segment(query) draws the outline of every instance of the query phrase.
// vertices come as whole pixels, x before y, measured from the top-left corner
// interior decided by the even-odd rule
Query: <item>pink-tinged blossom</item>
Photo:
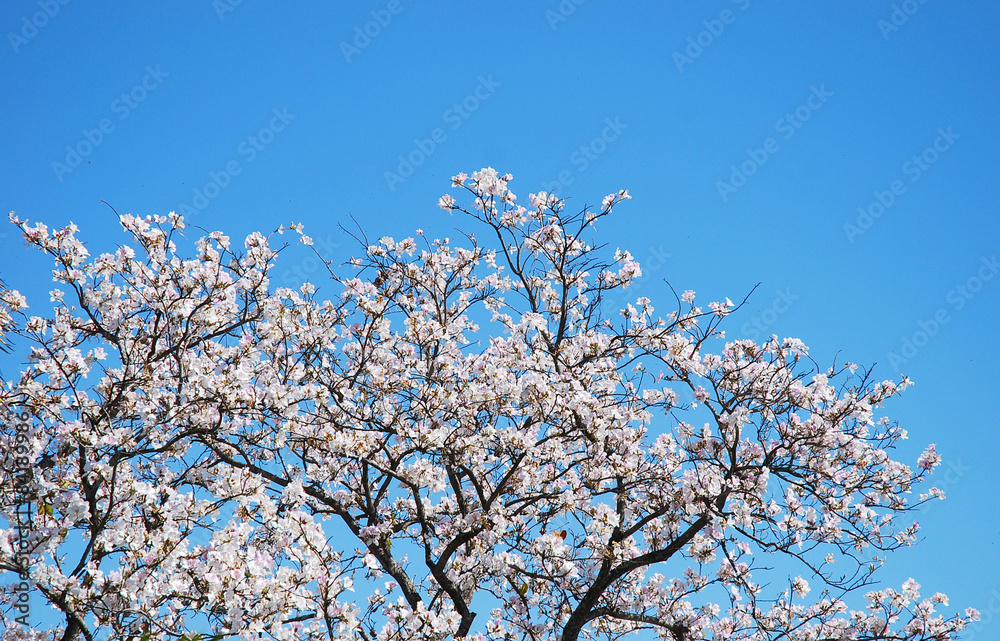
[[[455,201],[454,197],[449,194],[446,194],[439,199],[438,204],[439,207],[447,211],[451,211],[454,205]]]
[[[935,444],[930,444],[918,458],[918,467],[929,471],[941,463],[941,456],[937,453]]]
[[[622,190],[605,196],[602,202],[602,208],[605,210],[609,210],[616,204],[620,202],[631,198],[627,190]]]

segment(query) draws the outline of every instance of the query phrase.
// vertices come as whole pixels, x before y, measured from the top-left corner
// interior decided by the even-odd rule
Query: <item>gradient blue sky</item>
[[[655,300],[667,292],[662,279],[707,299],[740,299],[760,282],[749,304],[729,324],[730,336],[797,335],[823,364],[835,357],[876,366],[883,378],[908,374],[917,384],[887,410],[910,431],[901,457],[913,463],[924,444],[935,441],[946,462],[935,477],[949,498],[920,514],[925,542],[892,558],[883,577],[891,585],[913,575],[927,590],[948,592],[953,609],[978,606],[985,618],[966,638],[1000,638],[1000,532],[997,395],[1000,227],[997,216],[1000,5],[990,1],[878,0],[807,3],[716,0],[696,3],[543,2],[264,2],[91,3],[51,0],[50,18],[37,1],[7,0],[0,7],[0,75],[3,79],[0,207],[55,226],[75,221],[95,254],[125,240],[103,198],[122,213],[149,214],[192,208],[193,222],[235,237],[300,220],[327,256],[345,260],[355,247],[337,228],[354,216],[369,235],[449,234],[468,221],[450,217],[434,205],[454,173],[492,166],[516,176],[511,188],[521,196],[554,185],[578,207],[625,187],[635,196],[598,230],[610,245],[629,249],[647,268],[639,291]],[[0,275],[44,311],[49,265],[7,228],[0,230]],[[306,253],[292,253],[278,266],[279,284],[291,285],[320,272]],[[400,168],[400,158],[412,155],[417,166]]]

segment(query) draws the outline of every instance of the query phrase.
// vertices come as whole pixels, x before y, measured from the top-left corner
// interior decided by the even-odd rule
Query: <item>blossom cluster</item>
[[[573,215],[551,193],[530,194],[525,208],[510,189],[512,177],[486,168],[455,176],[439,207],[474,218],[492,241],[384,237],[363,249],[349,273],[330,272],[340,291],[334,300],[317,300],[313,285],[271,290],[275,235],[250,234],[239,249],[220,231],[195,240],[193,258],[182,257],[183,217],[120,217],[131,243],[93,258],[73,225],[54,230],[11,217],[29,243],[54,258],[53,314],[29,317],[27,301],[12,289],[0,294],[0,331],[32,345],[27,369],[0,389],[0,409],[26,411],[35,419],[26,454],[37,465],[32,488],[42,507],[33,517],[31,581],[63,619],[38,635],[158,639],[190,638],[196,633],[246,639],[508,639],[573,641],[650,629],[666,640],[866,639],[946,640],[978,615],[972,610],[947,616],[945,595],[921,598],[917,583],[867,593],[860,609],[849,608],[847,595],[871,585],[884,553],[915,542],[916,526],[904,516],[921,502],[943,496],[935,489],[911,501],[911,489],[941,462],[932,444],[912,468],[889,455],[906,433],[879,410],[911,382],[879,381],[856,365],[820,369],[799,339],[727,340],[719,327],[737,306],[729,298],[700,306],[689,289],[661,316],[646,296],[613,311],[602,300],[642,276],[641,267],[626,250],[607,256],[588,239],[596,222],[630,197],[624,189]],[[0,569],[15,571],[12,529],[0,530]],[[799,565],[808,578],[775,576],[774,556]],[[17,507],[0,491],[0,514],[9,525]],[[4,639],[29,633],[7,619]]]

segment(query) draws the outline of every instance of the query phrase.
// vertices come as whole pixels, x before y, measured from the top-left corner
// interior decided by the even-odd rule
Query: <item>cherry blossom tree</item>
[[[885,554],[917,540],[908,512],[941,492],[911,493],[941,460],[931,444],[911,467],[889,456],[906,432],[878,410],[910,382],[880,381],[854,363],[820,367],[799,339],[728,340],[720,327],[736,306],[728,299],[699,307],[691,290],[675,296],[662,316],[644,296],[616,311],[601,303],[642,274],[631,254],[593,245],[594,225],[630,196],[623,190],[573,214],[552,194],[531,194],[526,208],[509,189],[510,176],[488,169],[456,177],[440,208],[470,216],[480,236],[366,240],[350,266],[329,268],[334,300],[320,299],[313,284],[271,291],[269,274],[287,244],[276,237],[289,231],[309,246],[301,225],[249,235],[238,249],[219,231],[200,237],[185,259],[183,217],[119,217],[130,242],[92,258],[73,224],[57,230],[10,216],[28,242],[54,259],[53,313],[29,316],[23,295],[3,288],[0,335],[31,352],[23,372],[0,389],[0,410],[27,419],[27,432],[2,431],[0,569],[7,571],[3,639],[500,639],[570,641],[641,634],[670,640],[950,640],[978,613],[938,613],[949,604],[943,593],[924,598],[912,578],[897,589],[874,585]],[[49,608],[24,619],[15,597],[20,574]],[[28,483],[30,532],[14,529],[24,499],[15,483]],[[19,456],[32,467],[27,481],[13,474]]]

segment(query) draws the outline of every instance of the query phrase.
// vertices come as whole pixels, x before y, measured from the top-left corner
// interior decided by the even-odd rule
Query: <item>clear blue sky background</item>
[[[597,203],[608,192],[627,187],[635,197],[599,230],[610,245],[629,249],[647,268],[640,292],[655,299],[666,293],[662,278],[708,299],[741,298],[760,282],[748,306],[729,323],[730,336],[799,336],[823,364],[834,358],[873,364],[884,378],[908,374],[917,384],[887,409],[911,434],[901,456],[912,464],[925,443],[935,442],[947,461],[935,478],[950,498],[920,514],[925,542],[892,558],[884,578],[897,586],[907,576],[952,596],[952,607],[978,606],[990,618],[969,637],[1000,638],[1000,526],[996,316],[1000,308],[998,204],[1000,6],[990,1],[878,0],[808,3],[715,0],[695,3],[562,2],[444,3],[401,1],[264,3],[255,0],[145,4],[68,2],[47,18],[36,1],[6,0],[0,7],[2,103],[0,207],[54,226],[76,221],[95,254],[125,240],[104,199],[122,213],[149,214],[194,208],[193,222],[237,237],[300,220],[329,257],[345,260],[355,248],[337,228],[352,214],[370,235],[449,234],[469,221],[449,217],[434,205],[454,173],[490,166],[515,175],[512,187],[521,197],[559,181],[574,205]],[[47,308],[48,265],[8,228],[0,238],[0,274],[40,311]],[[290,253],[278,270],[280,285],[320,274],[306,253]],[[205,189],[214,174],[225,187]],[[411,172],[399,161],[413,154]]]

